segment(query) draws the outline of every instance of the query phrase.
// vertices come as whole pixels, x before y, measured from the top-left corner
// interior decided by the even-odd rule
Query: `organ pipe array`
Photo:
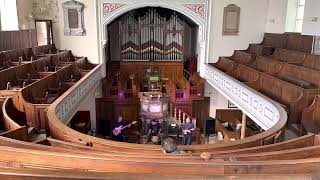
[[[183,60],[184,50],[183,52],[185,22],[179,17],[178,13],[172,12],[168,17],[159,14],[156,9],[150,8],[144,15],[138,16],[134,13],[130,13],[122,17],[120,21],[120,33],[121,55],[122,60],[165,60],[176,61]]]

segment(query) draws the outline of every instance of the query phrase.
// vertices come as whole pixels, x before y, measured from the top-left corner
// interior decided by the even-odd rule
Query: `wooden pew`
[[[316,135],[310,133],[310,134],[296,138],[291,140],[279,142],[274,144],[259,146],[256,147],[242,148],[231,150],[225,150],[209,152],[214,156],[219,155],[224,155],[243,154],[252,153],[269,152],[287,150],[299,148],[314,146],[314,145],[318,145],[320,144],[315,141]],[[193,153],[194,155],[198,153]]]
[[[110,172],[146,173],[148,172],[152,172],[156,174],[180,174],[191,175],[200,174],[204,175],[229,174],[253,174],[257,173],[262,174],[293,173],[307,173],[318,172],[319,162],[319,158],[297,159],[293,161],[288,160],[280,161],[275,160],[265,161],[255,161],[255,163],[247,161],[226,161],[219,159],[208,162],[201,160],[190,160],[186,159],[176,160],[160,159],[156,161],[152,159],[142,159],[111,157],[99,157],[88,154],[89,155],[80,155],[69,153],[61,153],[57,152],[45,153],[45,151],[35,150],[30,150],[26,151],[22,149],[4,147],[0,147],[1,152],[2,151],[6,150],[6,156],[0,157],[0,161],[12,161],[21,167],[28,168],[42,168],[46,167],[46,169],[74,169],[87,171]],[[17,153],[24,157],[17,162]],[[1,167],[8,167],[7,164],[0,164]],[[136,168],[124,168],[127,167],[131,167],[133,166]]]
[[[3,114],[4,124],[6,130],[13,130],[21,128],[22,126],[26,126],[26,118],[25,113],[21,112],[15,108],[13,102],[11,98],[7,98],[4,102],[1,109],[2,109]]]
[[[287,31],[286,36],[286,45],[285,49],[286,49],[311,53],[313,44],[313,36],[307,35],[301,35],[301,33],[288,33]]]
[[[28,127],[25,126],[15,129],[4,132],[0,134],[0,136],[6,137],[9,138],[18,140],[23,141],[29,141],[29,139],[28,135],[27,128]]]
[[[8,68],[25,64],[29,63],[36,59],[33,55],[32,50],[31,48],[27,48],[23,49],[19,49],[4,51],[2,53],[2,60],[5,64],[5,67]]]
[[[283,63],[276,60],[261,56],[260,56],[256,58],[256,60],[249,66],[259,71],[267,74],[272,75],[278,74],[282,67]]]
[[[54,73],[32,84],[21,90],[21,97],[23,97],[22,102],[24,105],[27,118],[28,125],[36,128],[40,132],[44,132],[48,128],[46,123],[47,119],[45,111],[46,108],[62,94],[75,84],[75,82],[69,82],[63,81],[65,76],[70,77],[74,72],[74,65],[69,65]],[[77,79],[72,79],[75,80]]]
[[[228,74],[229,73],[235,69],[236,69],[236,68],[238,64],[235,62],[227,58],[221,57],[220,57],[218,61],[215,63],[209,64],[216,68]]]
[[[279,72],[276,76],[281,79],[283,80],[291,83],[297,85],[306,89],[320,89],[320,71],[314,70],[307,68],[291,64],[285,64],[287,63],[283,64],[280,71]]]
[[[42,57],[46,55],[47,54],[54,54],[58,52],[58,51],[55,46],[55,44],[48,44],[50,45],[37,46],[33,48],[33,54],[37,57]]]
[[[247,52],[253,54],[257,56],[270,56],[274,52],[275,48],[285,48],[286,44],[286,35],[284,34],[266,33],[265,33],[263,41],[261,44],[250,44],[249,48],[248,48]]]
[[[86,57],[82,57],[84,58],[79,58],[75,63],[77,67],[83,71],[89,71],[93,69],[98,65],[90,63]]]
[[[302,114],[302,118],[301,123],[305,131],[308,132],[312,133],[319,134],[320,130],[320,96],[316,96],[312,104],[307,108],[303,110]]]
[[[320,55],[308,54],[307,54],[304,61],[303,60],[302,66],[307,68],[315,70],[320,71]]]
[[[234,51],[234,54],[230,57],[228,58],[234,61],[239,64],[250,64],[254,61],[255,57],[251,54],[244,51],[237,51],[239,50]]]
[[[294,64],[301,65],[303,63],[306,56],[306,53],[304,52],[294,51],[292,50],[280,49],[278,47],[272,55],[271,58],[283,62]]]
[[[262,73],[261,73],[258,82],[259,80],[259,86],[258,90],[267,96],[278,102],[283,105],[289,114],[289,118],[288,118],[290,123],[300,123],[302,110],[307,107],[310,103],[310,97],[311,99],[313,95],[314,96],[313,92],[309,92],[300,87],[282,80],[276,78],[266,74]]]
[[[244,83],[250,87],[255,88],[256,82],[258,80],[260,72],[247,66],[240,64],[238,64],[237,68],[235,70],[231,72],[231,76],[240,81]]]
[[[4,121],[2,108],[4,101],[5,103],[6,98],[2,97],[0,97],[0,109],[1,107],[0,114],[0,133],[4,131],[5,131]]]

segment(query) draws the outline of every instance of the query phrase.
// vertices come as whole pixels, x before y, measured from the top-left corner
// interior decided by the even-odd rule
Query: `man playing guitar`
[[[183,145],[191,145],[192,141],[192,133],[195,129],[193,124],[190,118],[187,118],[185,123],[182,125],[182,129],[184,134],[183,143]]]
[[[113,135],[113,140],[123,142],[124,140],[124,132],[123,134],[124,129],[129,128],[130,128],[132,124],[136,124],[138,122],[134,121],[131,123],[126,125],[123,121],[123,120],[122,116],[119,116],[118,121],[113,124],[112,128],[113,132],[112,131]]]

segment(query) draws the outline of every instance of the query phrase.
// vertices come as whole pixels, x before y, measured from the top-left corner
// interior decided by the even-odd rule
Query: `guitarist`
[[[112,130],[115,130],[117,128],[126,126],[126,124],[123,120],[123,117],[121,116],[119,116],[117,121],[113,123]],[[119,134],[115,135],[113,135],[113,140],[121,142],[124,142],[124,138],[125,138],[123,131],[122,130]],[[131,125],[131,124],[129,124],[128,126],[130,129]]]
[[[195,129],[195,128],[190,118],[187,118],[185,123],[182,125],[182,129],[184,134],[183,143],[183,145],[191,145],[192,141],[192,134]]]

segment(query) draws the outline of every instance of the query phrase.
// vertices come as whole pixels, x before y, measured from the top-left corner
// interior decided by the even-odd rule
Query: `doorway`
[[[40,46],[46,45],[53,44],[53,38],[52,21],[50,20],[36,20],[35,23],[36,27],[37,39],[37,45]]]

